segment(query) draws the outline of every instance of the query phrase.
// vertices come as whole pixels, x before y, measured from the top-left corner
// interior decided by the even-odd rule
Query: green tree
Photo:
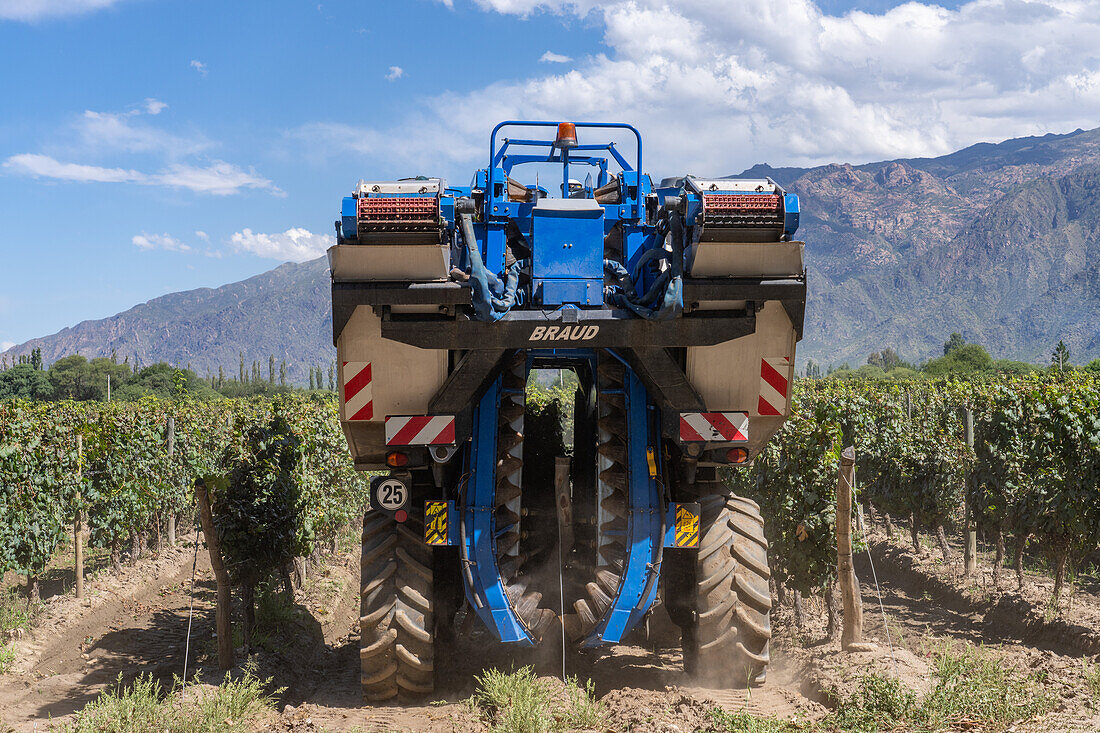
[[[956,349],[967,344],[960,333],[953,332],[943,346],[943,354],[946,356]]]
[[[867,359],[867,364],[880,367],[884,371],[888,372],[893,369],[899,367],[907,367],[911,366],[901,358],[893,348],[888,347],[879,352],[872,352]]]
[[[90,380],[90,387],[94,395],[93,399],[106,400],[108,396],[108,379],[110,384],[112,396],[114,391],[126,384],[132,376],[129,366],[124,364],[118,364],[110,358],[102,357],[93,359],[89,362]]]
[[[86,358],[80,355],[71,355],[57,360],[50,367],[47,374],[54,391],[54,398],[59,399],[69,399],[79,401],[96,399],[98,394],[93,385],[93,377],[91,367]]]
[[[209,386],[192,371],[174,367],[164,361],[144,368],[132,377],[131,381],[123,387],[117,390],[117,400],[136,400],[146,396],[154,396],[164,399],[176,399],[185,395],[200,399],[210,399],[218,396]]]
[[[0,399],[11,398],[20,398],[34,400],[47,400],[53,395],[53,387],[45,373],[36,369],[31,364],[21,364],[0,372]]]
[[[991,371],[994,365],[993,359],[983,346],[975,344],[966,344],[952,348],[945,356],[927,362],[922,368],[923,372],[933,376],[947,376],[951,375],[968,376]]]
[[[1070,352],[1063,340],[1059,340],[1051,355],[1051,362],[1052,366],[1057,366],[1061,371],[1065,365],[1069,365]]]

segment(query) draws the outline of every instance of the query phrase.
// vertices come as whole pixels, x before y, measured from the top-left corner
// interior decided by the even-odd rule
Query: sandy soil
[[[1009,577],[1002,578],[1004,593],[991,593],[953,574],[954,569],[880,539],[871,544],[882,598],[882,611],[866,554],[856,559],[864,600],[866,637],[877,644],[875,651],[843,655],[836,643],[822,642],[824,613],[818,601],[807,599],[808,628],[794,630],[789,608],[775,614],[776,639],[767,684],[750,692],[700,688],[682,673],[676,632],[661,609],[654,614],[648,632],[638,632],[623,646],[581,654],[570,652],[566,659],[567,674],[593,680],[611,730],[681,732],[707,729],[713,707],[793,720],[822,717],[832,696],[851,690],[861,674],[871,671],[898,678],[916,690],[928,689],[931,655],[948,640],[984,645],[1007,665],[1046,673],[1047,685],[1060,698],[1059,709],[1043,720],[1017,728],[1021,731],[1100,731],[1100,704],[1089,696],[1082,669],[1100,630],[1100,598],[1079,590],[1069,611],[1060,616],[1044,611],[1041,585],[1029,585],[1022,594],[1008,591]],[[16,669],[0,678],[0,720],[19,731],[41,729],[52,719],[65,719],[116,680],[149,673],[168,685],[183,669],[194,546],[185,543],[114,577],[107,571],[88,581],[88,599],[78,601],[62,594],[50,599],[33,633],[16,641]],[[550,646],[526,652],[490,643],[486,633],[460,619],[459,642],[453,654],[441,664],[442,689],[433,699],[417,705],[361,706],[358,678],[357,599],[358,555],[353,552],[336,556],[296,594],[298,618],[252,660],[259,672],[283,688],[279,715],[264,728],[276,731],[354,730],[447,732],[489,729],[467,703],[477,674],[492,666],[506,668],[530,664],[546,678],[561,676],[561,651]],[[198,556],[189,670],[201,669],[203,682],[216,682],[212,611],[214,588],[204,548]]]

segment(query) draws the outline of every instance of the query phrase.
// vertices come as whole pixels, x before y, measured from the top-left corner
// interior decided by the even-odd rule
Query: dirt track
[[[628,645],[567,658],[568,674],[593,680],[615,730],[688,731],[707,725],[713,706],[788,719],[824,715],[825,687],[847,688],[859,672],[874,671],[897,676],[915,688],[928,683],[928,656],[944,638],[992,646],[1008,665],[1047,671],[1051,686],[1063,700],[1060,710],[1032,730],[1100,730],[1095,701],[1087,700],[1080,672],[1083,654],[1079,637],[1058,633],[1057,620],[1038,626],[1022,612],[1010,620],[1013,605],[951,591],[950,571],[880,543],[873,552],[894,648],[888,647],[866,556],[856,564],[863,585],[867,636],[879,642],[878,651],[857,655],[840,655],[835,644],[814,644],[823,634],[820,621],[795,635],[787,608],[776,614],[777,638],[767,684],[751,692],[701,689],[683,675],[674,630],[661,610],[654,614],[648,637],[638,632]],[[89,582],[89,598],[82,602],[60,596],[52,599],[34,634],[16,642],[17,664],[13,672],[0,678],[0,720],[22,732],[71,715],[121,675],[151,674],[169,684],[173,675],[182,673],[193,547],[184,545],[126,571],[120,579],[106,574]],[[443,687],[431,705],[361,707],[358,679],[357,600],[357,556],[338,556],[296,596],[300,616],[270,648],[253,656],[260,672],[285,689],[283,710],[271,729],[290,731],[329,729],[436,731],[476,730],[485,728],[464,702],[473,691],[473,676],[488,667],[533,664],[540,675],[561,676],[561,652],[550,647],[525,653],[491,644],[482,630],[460,628],[458,650],[440,665]],[[190,669],[213,670],[212,581],[204,551],[199,553]],[[1073,614],[1089,621],[1100,607],[1096,597],[1078,593]],[[204,679],[216,682],[217,675],[206,671]],[[820,618],[811,606],[808,617]]]

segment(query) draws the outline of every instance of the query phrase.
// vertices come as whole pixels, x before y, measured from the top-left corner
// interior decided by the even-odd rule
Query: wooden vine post
[[[175,447],[175,422],[173,417],[169,416],[167,419],[166,431],[167,455],[170,461],[174,457]],[[167,520],[168,544],[173,547],[176,545],[176,515],[174,509],[169,509]]]
[[[195,493],[202,527],[215,577],[217,590],[216,615],[216,628],[218,643],[218,653],[219,667],[223,670],[228,670],[235,666],[230,618],[231,588],[229,577],[222,560],[219,541],[214,527],[208,491],[204,481],[200,478],[195,483]]]
[[[77,599],[84,598],[83,521],[82,494],[81,490],[82,476],[83,442],[82,435],[77,435],[77,471],[76,475],[77,487],[75,498],[75,504],[76,508],[74,520],[74,554],[75,594]]]
[[[852,518],[852,498],[855,468],[855,448],[850,446],[842,450],[837,490],[836,530],[838,550],[838,581],[842,591],[843,603],[843,623],[841,639],[841,647],[848,651],[864,651],[874,648],[873,644],[863,643],[863,628],[862,603],[857,578],[854,571],[851,534]]]
[[[964,550],[964,562],[965,574],[968,576],[976,572],[977,534],[972,510],[968,496],[964,501],[964,512],[966,532],[966,540]],[[966,443],[973,452],[975,443],[974,419],[972,410],[968,406],[964,413],[964,431]]]

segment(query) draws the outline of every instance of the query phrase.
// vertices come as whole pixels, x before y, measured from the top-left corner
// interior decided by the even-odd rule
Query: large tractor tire
[[[665,574],[665,603],[671,618],[681,629],[685,671],[703,681],[723,687],[745,687],[763,682],[769,658],[771,597],[769,586],[770,572],[762,519],[758,504],[732,494],[715,478],[714,469],[699,468],[695,482],[680,500],[698,501],[701,506],[699,550],[671,550],[666,553]]]
[[[365,516],[362,543],[361,574],[360,656],[364,699],[369,702],[388,701],[400,694],[414,696],[430,694],[434,689],[434,652],[435,644],[433,564],[432,549],[423,542],[422,517],[411,511],[405,523],[399,523],[381,511],[368,511]]]

